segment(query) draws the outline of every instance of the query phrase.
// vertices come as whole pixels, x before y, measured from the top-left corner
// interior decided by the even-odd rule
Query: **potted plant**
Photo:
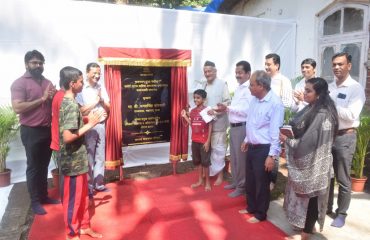
[[[8,155],[10,148],[10,142],[16,134],[18,130],[18,118],[16,114],[10,106],[0,106],[0,187],[2,187],[10,185],[10,178],[11,170],[6,168],[6,159]]]
[[[368,153],[369,153],[368,149],[370,138],[370,114],[361,115],[360,120],[360,125],[357,130],[357,139],[356,148],[353,159],[352,166],[352,191],[359,192],[363,192],[367,177],[363,175],[363,170],[365,166],[365,159]]]

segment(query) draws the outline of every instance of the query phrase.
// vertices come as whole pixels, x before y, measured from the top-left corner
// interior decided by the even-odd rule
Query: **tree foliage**
[[[131,5],[148,6],[164,8],[176,8],[182,6],[200,7],[204,7],[205,6],[211,2],[211,0],[128,0],[127,3]]]

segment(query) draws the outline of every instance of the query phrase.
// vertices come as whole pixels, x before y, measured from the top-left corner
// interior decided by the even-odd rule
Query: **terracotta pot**
[[[5,187],[10,185],[11,169],[5,169],[5,171],[0,173],[0,187]]]
[[[364,191],[364,187],[367,180],[367,178],[365,175],[364,177],[360,179],[352,177],[351,176],[352,186],[352,191],[357,192],[362,192]]]
[[[59,184],[60,180],[59,182],[60,177],[59,173],[59,169],[52,169],[51,172],[53,180],[53,185],[57,190],[59,193],[59,186],[60,182]]]

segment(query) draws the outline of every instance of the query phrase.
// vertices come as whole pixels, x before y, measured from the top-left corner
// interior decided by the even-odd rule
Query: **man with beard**
[[[51,141],[51,109],[52,99],[56,91],[51,81],[47,79],[42,75],[44,68],[44,64],[45,60],[43,55],[35,49],[26,53],[24,60],[25,61],[26,73],[12,83],[11,88],[11,94],[12,106],[15,112],[19,114],[21,139],[25,149],[27,160],[27,168],[26,173],[27,185],[31,200],[31,207],[34,213],[40,215],[47,214],[41,204],[56,204],[60,202],[48,197],[47,185],[48,167],[50,161],[51,153],[50,145]]]

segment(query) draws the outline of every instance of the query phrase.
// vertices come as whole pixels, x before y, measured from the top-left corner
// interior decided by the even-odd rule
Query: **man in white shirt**
[[[240,147],[244,140],[246,135],[246,122],[249,103],[252,97],[249,88],[249,80],[251,73],[251,65],[246,61],[241,61],[236,64],[235,75],[239,85],[236,89],[230,105],[218,104],[218,108],[217,112],[228,112],[230,127],[230,145],[231,165],[232,183],[223,187],[226,189],[236,189],[227,195],[230,197],[237,197],[245,194],[245,180],[246,152],[241,151]]]
[[[290,109],[293,103],[293,92],[291,82],[289,79],[280,73],[280,56],[275,53],[271,53],[265,56],[265,70],[271,78],[271,90],[279,97],[280,97],[282,101],[285,108]],[[279,166],[279,157],[277,157],[274,169],[270,175],[271,179],[271,189],[273,189],[277,179],[278,170]]]
[[[310,58],[309,58],[302,60],[301,67],[301,72],[303,76],[303,79],[295,85],[293,97],[294,102],[295,102],[292,106],[292,110],[293,112],[297,112],[303,109],[307,104],[304,100],[304,94],[306,81],[314,77],[315,77],[316,71],[316,61]]]
[[[228,117],[226,113],[218,113],[210,109],[209,114],[212,115],[216,115],[216,119],[213,123],[211,139],[211,157],[210,176],[214,176],[217,175],[217,179],[214,184],[215,186],[220,185],[223,181],[223,170],[225,165],[226,147],[227,149],[226,136],[226,132],[228,124]],[[214,63],[210,61],[206,61],[203,70],[206,80],[203,84],[203,88],[207,93],[207,101],[206,105],[217,109],[217,104],[220,103],[228,104],[230,100],[230,94],[228,88],[227,83],[217,78],[217,72],[216,67]]]
[[[270,89],[271,79],[265,71],[260,70],[253,73],[250,80],[250,89],[251,93],[254,97],[250,100],[249,109],[247,114],[246,133],[246,138],[241,146],[242,152],[247,150],[246,173],[247,208],[238,211],[242,214],[249,213],[255,215],[247,221],[253,223],[257,223],[266,219],[270,200],[270,173],[273,169],[275,160],[279,155],[281,150],[279,138],[279,130],[283,122],[284,114],[284,108],[281,99]]]
[[[279,96],[281,99],[285,108],[290,108],[292,104],[293,100],[293,94],[291,82],[289,79],[280,73],[280,56],[275,53],[271,53],[265,56],[265,69],[267,73],[271,78],[271,88],[277,96]]]
[[[88,154],[89,166],[89,197],[92,198],[93,190],[100,191],[106,190],[104,183],[105,161],[105,119],[102,119],[102,121],[86,133],[85,138],[86,146]],[[99,83],[101,72],[100,66],[96,63],[88,63],[86,70],[87,81],[84,85],[82,92],[77,95],[76,100],[80,106],[80,110],[83,116],[87,115],[92,111],[104,111],[108,113],[110,109],[110,102],[109,97],[104,86]]]
[[[332,58],[332,69],[336,79],[329,86],[330,95],[336,105],[338,113],[339,125],[337,135],[333,145],[332,154],[333,152],[333,165],[336,179],[339,185],[338,197],[337,202],[336,217],[330,226],[341,227],[345,225],[345,220],[351,199],[351,183],[350,174],[352,161],[356,146],[356,129],[360,123],[360,119],[359,117],[366,99],[365,96],[364,89],[358,82],[351,78],[349,73],[352,67],[351,60],[352,57],[348,53],[343,52],[335,54]],[[327,212],[328,214],[332,215],[334,190],[334,179],[332,179]]]

